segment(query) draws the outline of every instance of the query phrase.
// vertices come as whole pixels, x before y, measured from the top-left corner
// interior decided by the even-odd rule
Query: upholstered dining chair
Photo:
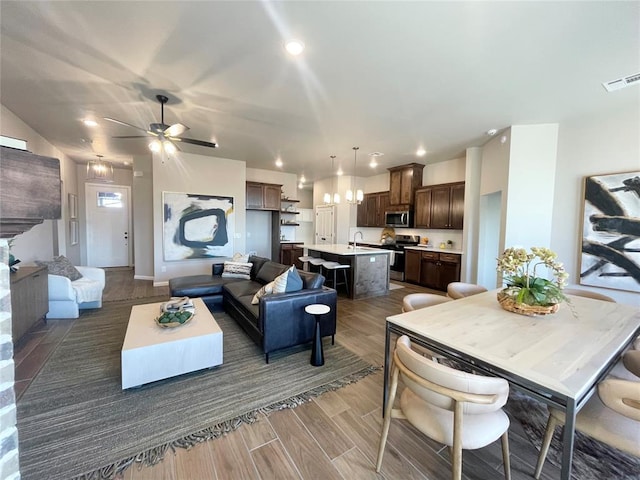
[[[390,424],[392,418],[405,419],[428,437],[449,447],[452,458],[452,479],[460,480],[462,472],[462,450],[482,448],[501,438],[505,477],[510,480],[510,467],[508,437],[509,419],[502,409],[508,398],[509,386],[506,380],[467,373],[433,362],[415,352],[408,337],[403,335],[397,340],[391,368],[391,381],[388,400],[381,435],[376,467],[376,471],[380,472]],[[405,386],[400,398],[399,409],[393,407],[400,378]]]
[[[563,293],[568,295],[572,295],[601,300],[615,303],[614,299],[606,295],[597,292],[581,289],[568,288],[564,288]]]
[[[596,440],[606,443],[624,452],[640,457],[640,381],[633,381],[616,378],[610,376],[598,384],[597,394],[593,394],[589,400],[577,414],[575,426],[576,430],[581,432]],[[556,426],[564,424],[565,416],[562,411],[549,407],[549,417],[534,476],[535,479],[539,479]],[[630,350],[623,355],[623,365],[630,369],[633,374],[640,377],[640,350]]]
[[[451,301],[451,299],[442,295],[423,293],[415,293],[406,295],[403,299],[402,312],[407,312]]]
[[[476,284],[461,282],[453,282],[448,284],[447,289],[447,294],[450,298],[454,299],[458,299],[482,293],[488,291],[485,287]]]

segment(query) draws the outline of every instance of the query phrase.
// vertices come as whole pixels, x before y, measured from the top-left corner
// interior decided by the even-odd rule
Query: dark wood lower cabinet
[[[304,265],[300,262],[299,257],[303,256],[304,249],[303,247],[303,243],[298,244],[281,244],[280,259],[280,263],[287,265],[295,265],[297,269],[302,270]]]
[[[11,274],[10,278],[11,286],[12,336],[14,344],[40,319],[44,317],[48,312],[48,272],[46,267],[22,267],[16,272]]]
[[[460,268],[461,258],[459,254],[454,254],[405,249],[405,281],[419,284],[422,286],[436,290],[446,291],[448,284],[460,280]]]

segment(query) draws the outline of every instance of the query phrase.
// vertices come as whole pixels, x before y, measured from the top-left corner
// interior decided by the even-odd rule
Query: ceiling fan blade
[[[210,142],[199,140],[187,138],[175,137],[170,137],[170,139],[174,142],[180,142],[190,144],[207,147],[213,148],[217,148],[218,144]]]
[[[132,135],[128,136],[113,136],[110,138],[147,138],[147,136],[145,135]]]
[[[170,126],[166,129],[164,130],[164,134],[170,136],[178,136],[190,129],[186,126],[180,123],[177,123]]]
[[[148,132],[148,130],[119,120],[107,117],[102,117],[106,120],[115,123],[125,126],[126,126],[139,130],[143,131]]]

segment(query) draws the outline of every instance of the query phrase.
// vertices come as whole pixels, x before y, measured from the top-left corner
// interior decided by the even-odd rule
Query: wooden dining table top
[[[414,311],[388,317],[387,321],[464,358],[480,361],[508,377],[524,379],[542,392],[550,392],[578,400],[584,397],[600,377],[603,371],[640,332],[640,307],[568,295],[570,302],[562,302],[558,313],[542,316],[527,316],[507,311],[500,306],[496,298],[497,290],[484,293]]]

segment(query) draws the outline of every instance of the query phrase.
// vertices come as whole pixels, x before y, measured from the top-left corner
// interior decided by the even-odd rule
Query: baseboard
[[[137,280],[154,280],[154,278],[153,276],[139,275],[134,275],[134,279]]]
[[[168,286],[169,282],[167,281],[163,281],[155,282],[154,280],[153,285],[155,287]]]

